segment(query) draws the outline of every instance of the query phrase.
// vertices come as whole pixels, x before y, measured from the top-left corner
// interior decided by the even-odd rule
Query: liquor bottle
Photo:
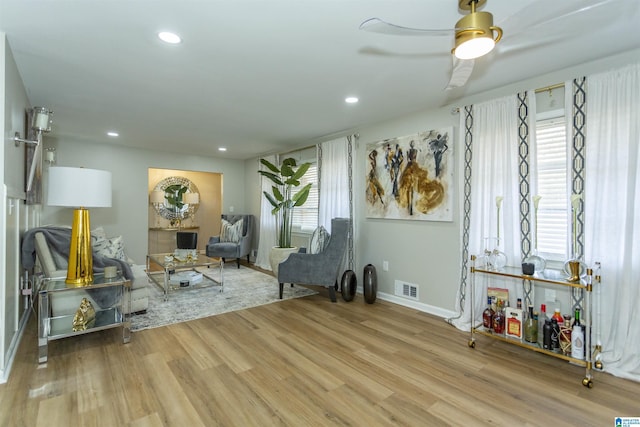
[[[580,322],[580,313],[577,308],[575,311],[575,318],[571,336],[571,355],[573,358],[582,360],[585,358],[584,331],[582,325]]]
[[[535,317],[533,310],[533,305],[528,305],[528,315],[525,322],[524,329],[524,335],[525,341],[532,343],[536,343],[538,339],[538,327],[537,320]]]
[[[557,321],[556,318],[552,318],[551,321],[551,350],[555,352],[560,352],[559,334],[560,334],[559,326]]]
[[[505,314],[503,304],[505,303],[501,300],[498,300],[497,305],[496,311],[493,320],[493,329],[496,334],[504,334],[505,328]]]
[[[483,327],[487,330],[491,330],[492,328],[493,319],[495,312],[492,307],[492,297],[489,296],[487,299],[487,306],[483,312]]]
[[[543,348],[544,348],[544,334],[543,336],[545,321],[547,320],[546,309],[546,305],[541,303],[541,307],[540,312],[538,318],[538,341]]]
[[[547,350],[552,350],[552,344],[551,340],[552,330],[551,322],[548,318],[544,321],[543,332],[543,348]]]
[[[581,322],[580,321],[580,311],[579,309],[575,309],[574,323],[573,323],[574,325],[578,324],[578,325],[582,326]]]
[[[561,309],[557,308],[554,310],[554,314],[552,315],[552,319],[555,319],[558,325],[563,325],[564,323],[564,319],[562,315],[560,314],[560,310]]]
[[[571,346],[572,350],[571,355],[573,358],[583,360],[584,358],[584,334],[581,325],[574,325],[572,332],[572,344]]]
[[[522,300],[523,299],[519,298],[517,300],[517,309],[522,309]]]
[[[505,335],[508,337],[517,339],[522,341],[523,335],[524,324],[523,317],[523,310],[516,308],[509,308],[508,306],[505,310],[505,323],[506,321]]]

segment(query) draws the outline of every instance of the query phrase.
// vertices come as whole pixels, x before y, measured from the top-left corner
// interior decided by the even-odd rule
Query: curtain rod
[[[552,91],[553,89],[562,88],[566,85],[563,83],[559,83],[557,84],[556,84],[548,86],[541,88],[535,89],[535,94],[548,91]]]

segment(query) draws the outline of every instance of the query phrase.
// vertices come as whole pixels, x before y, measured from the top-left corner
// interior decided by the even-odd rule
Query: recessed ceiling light
[[[119,133],[111,131],[107,132],[107,135],[111,137],[118,137],[119,135]]]
[[[351,104],[357,103],[360,100],[356,97],[347,97],[346,99],[345,97],[345,102]]]
[[[182,42],[182,40],[177,34],[170,32],[160,32],[159,34],[158,32],[158,37],[163,41],[170,44],[178,44]]]
[[[218,151],[224,152],[227,151],[227,148],[225,147],[220,147],[219,146]]]

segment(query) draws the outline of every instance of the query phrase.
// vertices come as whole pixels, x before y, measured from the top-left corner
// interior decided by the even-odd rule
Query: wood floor
[[[477,426],[481,425],[518,426],[613,426],[615,416],[640,416],[640,384],[597,372],[592,390],[581,385],[584,369],[565,362],[480,336],[475,349],[467,347],[468,336],[445,323],[442,319],[379,300],[373,305],[364,304],[361,294],[352,302],[330,303],[326,293],[321,294],[216,316],[186,323],[132,333],[132,342],[123,346],[119,329],[51,342],[48,363],[37,365],[36,322],[31,318],[8,383],[0,386],[0,426],[253,426],[313,426],[336,425],[365,426]]]

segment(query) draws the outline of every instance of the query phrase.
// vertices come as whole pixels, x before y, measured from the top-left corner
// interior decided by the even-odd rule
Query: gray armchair
[[[349,218],[333,218],[331,224],[331,236],[328,245],[322,252],[317,254],[293,253],[284,261],[280,263],[278,268],[279,296],[281,300],[283,296],[284,283],[299,284],[326,286],[329,290],[331,301],[336,302],[335,286],[337,282],[340,266],[346,250],[349,231]]]
[[[210,257],[219,257],[224,260],[227,258],[236,258],[238,268],[240,268],[240,258],[246,256],[249,263],[250,259],[250,254],[253,231],[253,215],[222,215],[222,219],[234,224],[241,219],[243,219],[242,234],[238,242],[220,242],[220,236],[211,237],[208,242],[206,248],[206,255]]]

